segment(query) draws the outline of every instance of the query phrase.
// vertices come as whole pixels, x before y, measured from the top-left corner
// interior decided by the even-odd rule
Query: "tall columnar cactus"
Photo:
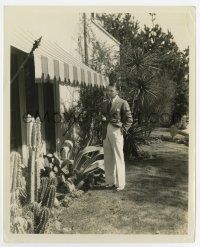
[[[30,116],[30,120],[27,126],[27,143],[30,149],[31,165],[31,201],[32,203],[35,199],[38,200],[38,190],[40,186],[40,166],[38,161],[37,163],[38,158],[41,156],[40,151],[41,153],[42,144],[41,125],[41,123],[39,117],[35,119]]]
[[[30,210],[29,212],[33,215],[30,220],[33,226],[33,227],[32,231],[37,234],[39,234],[44,233],[45,227],[48,221],[50,214],[50,212],[48,208],[46,207],[42,207],[40,203],[36,202],[34,202],[30,204]]]
[[[32,134],[33,122],[34,122],[33,119],[35,119],[30,116],[32,115],[28,115],[28,118],[29,120],[27,124],[27,146],[30,147],[31,147]]]
[[[19,197],[19,195],[26,197],[26,186],[24,177],[22,175],[22,169],[23,165],[21,155],[18,153],[14,151],[12,152],[11,153],[10,159],[11,163],[11,173],[10,171],[11,177],[11,203],[18,203]]]
[[[36,124],[36,135],[35,133],[36,137],[36,199],[38,199],[38,194],[37,194],[40,187],[40,168],[41,168],[39,164],[39,162],[37,162],[40,156],[41,156],[42,142],[41,126],[41,122],[39,118],[40,117],[38,117],[35,122]]]
[[[41,178],[40,195],[39,201],[43,201],[44,196],[49,184],[49,178],[48,177],[45,177]]]
[[[49,178],[49,186],[52,185],[56,187],[57,185],[57,178],[56,177],[53,177]]]
[[[41,211],[40,212],[39,218],[39,222],[35,229],[35,233],[38,234],[44,233],[46,224],[47,224],[49,216],[49,209],[47,207],[43,207]]]
[[[10,173],[11,177],[11,186],[10,191],[11,189],[11,193],[10,218],[10,228],[11,232],[16,233],[25,233],[27,226],[26,222],[27,223],[25,219],[23,219],[22,210],[21,200],[19,200],[23,197],[21,196],[26,197],[26,185],[25,180],[22,174],[22,169],[24,166],[22,162],[22,159],[20,154],[14,151],[12,151],[10,157],[10,161],[11,161],[10,165],[11,169]]]
[[[50,210],[53,207],[56,195],[56,187],[53,185],[51,185],[46,189],[45,194],[42,201],[41,202],[42,206],[45,206],[49,208]]]
[[[39,218],[40,213],[41,209],[40,204],[36,202],[34,202],[33,201],[32,206],[31,208],[33,213],[34,213],[34,217],[35,219]]]

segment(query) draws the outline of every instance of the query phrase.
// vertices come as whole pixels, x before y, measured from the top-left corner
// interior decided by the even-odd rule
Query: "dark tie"
[[[111,109],[112,105],[112,101],[110,99],[109,102],[107,106],[107,112],[109,113]]]

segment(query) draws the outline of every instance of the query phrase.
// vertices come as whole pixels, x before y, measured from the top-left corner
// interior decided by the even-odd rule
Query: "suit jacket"
[[[121,131],[122,129],[123,133],[127,133],[128,130],[131,126],[133,122],[133,120],[129,105],[127,101],[123,99],[118,96],[114,102],[113,101],[112,106],[109,112],[108,112],[107,108],[109,103],[108,99],[104,101],[101,108],[102,120],[102,136],[104,140],[106,137],[107,131],[107,127],[108,123],[110,123],[115,126],[121,128]]]

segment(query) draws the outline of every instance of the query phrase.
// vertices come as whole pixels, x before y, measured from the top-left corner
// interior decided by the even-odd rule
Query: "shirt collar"
[[[118,95],[116,95],[112,100],[111,98],[112,103],[114,103],[118,97]]]

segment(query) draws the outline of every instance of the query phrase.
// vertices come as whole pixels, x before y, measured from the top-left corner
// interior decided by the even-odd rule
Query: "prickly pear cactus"
[[[40,213],[39,218],[40,219],[38,224],[35,229],[35,233],[37,234],[41,234],[44,233],[46,224],[47,224],[49,217],[49,209],[47,207],[43,207]]]

